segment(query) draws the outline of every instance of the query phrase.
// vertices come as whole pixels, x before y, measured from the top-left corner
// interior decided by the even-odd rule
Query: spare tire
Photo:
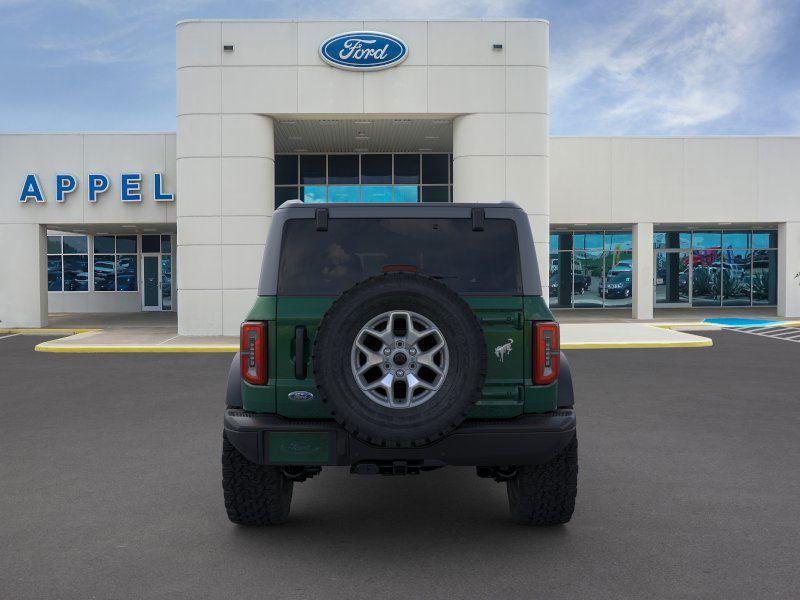
[[[459,425],[480,396],[486,373],[486,348],[481,325],[468,304],[452,290],[435,279],[411,273],[397,272],[373,277],[350,288],[331,307],[323,317],[315,338],[312,355],[315,380],[321,396],[335,419],[352,434],[374,445],[407,447],[424,445],[440,439]]]

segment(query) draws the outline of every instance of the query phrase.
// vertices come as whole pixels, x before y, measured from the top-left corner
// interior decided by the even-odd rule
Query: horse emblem
[[[502,363],[507,355],[511,353],[512,349],[513,339],[509,337],[507,343],[495,347],[494,352],[496,356],[499,360]]]

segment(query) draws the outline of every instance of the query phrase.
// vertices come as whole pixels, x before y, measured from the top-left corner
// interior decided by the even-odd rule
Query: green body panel
[[[468,418],[512,418],[527,412],[546,412],[556,409],[557,383],[549,386],[533,386],[531,381],[532,349],[531,320],[552,320],[552,315],[541,296],[473,296],[464,298],[479,319],[485,332],[487,359],[486,382],[480,399],[468,414]],[[320,321],[337,297],[259,297],[248,315],[248,320],[269,320],[269,384],[265,386],[242,385],[244,409],[257,412],[273,412],[289,418],[328,419],[330,415],[319,398],[313,378],[311,359],[311,347]],[[295,329],[305,325],[307,336],[305,357],[307,377],[302,380],[295,378]],[[289,400],[289,394],[295,391],[307,391],[314,395],[309,400]]]

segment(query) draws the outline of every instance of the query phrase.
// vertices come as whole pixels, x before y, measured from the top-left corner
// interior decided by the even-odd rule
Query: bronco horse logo
[[[513,339],[509,337],[507,343],[495,347],[494,352],[496,356],[500,362],[504,362],[506,356],[511,353],[512,349]]]

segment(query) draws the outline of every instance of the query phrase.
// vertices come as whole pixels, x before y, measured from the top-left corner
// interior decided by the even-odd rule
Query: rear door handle
[[[295,329],[295,355],[294,359],[295,367],[295,379],[305,379],[307,375],[307,367],[305,358],[306,336],[306,330],[305,326],[297,326]]]

